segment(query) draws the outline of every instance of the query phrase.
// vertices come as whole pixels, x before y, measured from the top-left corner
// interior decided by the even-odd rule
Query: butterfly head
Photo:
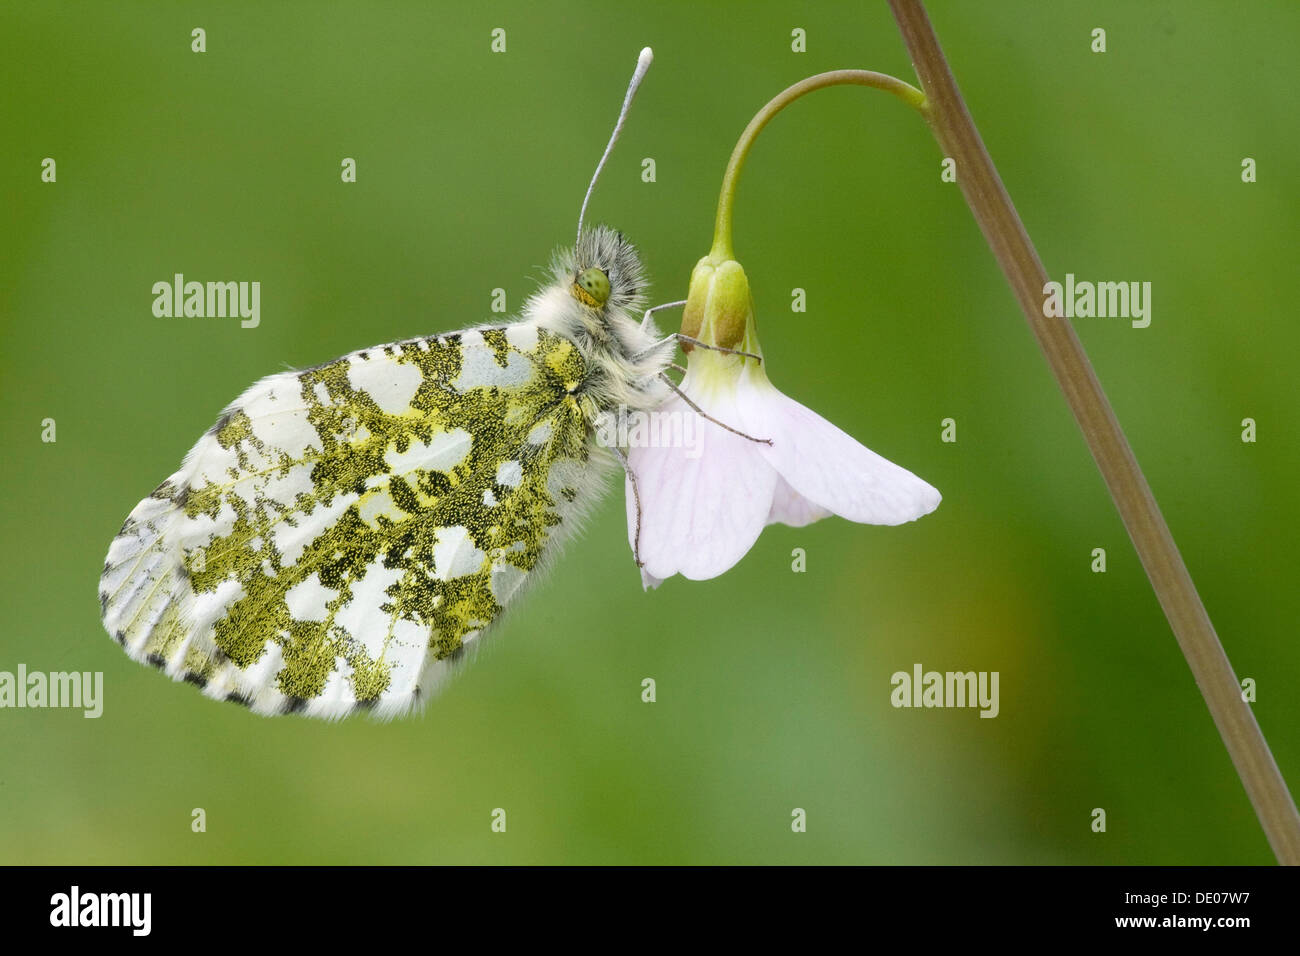
[[[611,289],[608,276],[601,268],[593,266],[586,269],[579,273],[573,284],[572,295],[585,305],[592,308],[601,308],[608,301]]]
[[[639,257],[634,246],[619,231],[601,225],[583,231],[575,250],[562,252],[556,265],[556,278],[567,285],[571,296],[583,307],[606,315],[634,310],[642,304],[645,282]]]

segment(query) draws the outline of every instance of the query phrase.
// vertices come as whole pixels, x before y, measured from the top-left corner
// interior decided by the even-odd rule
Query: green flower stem
[[[1276,857],[1282,864],[1300,865],[1300,815],[1248,704],[1242,700],[1241,688],[1147,482],[1070,322],[1042,315],[1043,289],[1048,277],[971,118],[920,0],[890,0],[891,8],[926,95],[924,113],[945,156],[955,159],[958,181],[973,214],[1004,273],[1094,457]]]
[[[924,113],[926,98],[922,91],[895,77],[871,71],[857,70],[840,70],[820,74],[807,78],[789,87],[766,104],[754,117],[742,133],[732,153],[724,175],[717,211],[713,244],[710,254],[718,263],[735,258],[732,243],[732,213],[737,185],[744,162],[757,136],[772,118],[786,106],[806,94],[827,87],[839,85],[854,85],[870,87],[891,93],[913,108]]]

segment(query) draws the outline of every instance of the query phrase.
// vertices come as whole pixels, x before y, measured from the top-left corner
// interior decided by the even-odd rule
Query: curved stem
[[[713,245],[710,254],[721,259],[733,259],[732,236],[732,212],[737,185],[744,162],[758,134],[776,114],[789,104],[808,93],[831,86],[842,85],[866,86],[888,92],[924,114],[926,110],[926,97],[922,91],[895,77],[873,71],[857,70],[837,70],[809,77],[787,88],[766,104],[753,118],[742,133],[732,153],[724,175],[718,204]]]
[[[891,8],[928,100],[924,113],[945,156],[956,160],[958,181],[975,218],[1003,270],[1090,449],[1276,857],[1283,864],[1300,864],[1300,816],[1236,677],[1154,497],[1071,323],[1058,318],[1045,318],[1042,306],[1047,274],[973,122],[920,0],[890,0]]]

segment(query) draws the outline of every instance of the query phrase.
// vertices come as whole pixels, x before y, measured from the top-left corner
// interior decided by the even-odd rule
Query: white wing
[[[410,341],[357,352],[317,368],[268,376],[247,390],[190,451],[180,469],[134,509],[110,548],[99,588],[105,626],[132,657],[200,686],[209,697],[242,701],[261,714],[302,711],[310,716],[339,717],[361,706],[392,717],[428,698],[462,654],[491,624],[597,497],[606,461],[587,441],[587,428],[575,390],[587,372],[576,345],[528,322]]]

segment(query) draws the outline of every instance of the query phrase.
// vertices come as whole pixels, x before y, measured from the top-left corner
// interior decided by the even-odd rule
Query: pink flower
[[[695,421],[696,442],[668,447],[631,447],[628,454],[629,471],[637,477],[636,494],[630,477],[625,481],[630,544],[640,560],[644,586],[654,587],[675,573],[696,581],[716,577],[733,567],[751,548],[766,525],[780,522],[798,528],[831,515],[866,524],[897,525],[914,520],[938,508],[940,492],[912,473],[869,450],[840,429],[772,386],[759,359],[693,347],[680,391],[712,419]],[[683,326],[689,336],[716,349],[735,349],[760,355],[746,279],[737,262],[716,264],[707,257],[695,268]],[[656,411],[660,415],[698,415],[680,395],[674,394]],[[638,495],[640,503],[640,539],[636,541]]]

